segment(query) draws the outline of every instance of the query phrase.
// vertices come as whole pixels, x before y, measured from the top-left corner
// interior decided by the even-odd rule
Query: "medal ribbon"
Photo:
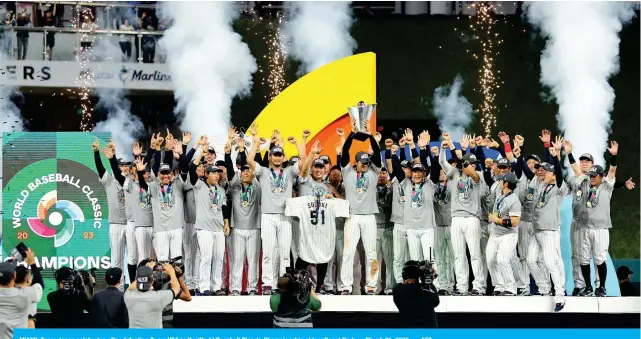
[[[590,186],[587,196],[587,201],[591,203],[593,205],[591,206],[596,206],[600,192],[599,188],[596,188],[592,186]]]
[[[472,180],[468,177],[464,177],[466,178],[460,178],[458,184],[458,189],[459,193],[465,193],[466,197],[470,187],[470,180]]]
[[[139,199],[141,203],[148,203],[148,194],[146,197],[146,193],[144,189],[140,188],[139,189]]]
[[[173,192],[171,183],[165,187],[166,186],[162,186],[161,188],[161,191],[162,195],[163,203],[168,204],[171,202],[172,198],[172,192]]]
[[[366,179],[366,177],[365,173],[359,173],[361,172],[357,173],[357,178],[356,187],[361,189],[364,187]]]
[[[447,184],[447,180],[442,183],[440,183],[438,184],[436,194],[437,200],[441,200],[444,201],[446,196]]]
[[[217,201],[218,194],[216,186],[213,186],[213,190],[212,191],[212,186],[208,185],[211,202],[212,205],[216,203]]]
[[[281,169],[278,175],[277,175],[273,169],[270,169],[272,174],[272,178],[274,182],[275,187],[281,187],[281,185],[283,177],[283,170]]]
[[[251,193],[251,184],[250,184],[246,187],[245,187],[241,185],[241,201],[244,202],[249,202],[249,196]]]
[[[539,200],[539,202],[544,203],[547,201],[549,193],[554,186],[554,184],[546,184],[546,185],[541,193]]]
[[[412,201],[417,203],[419,195],[422,193],[422,188],[424,184],[424,182],[422,182],[419,186],[417,190],[416,188],[416,184],[414,183],[412,183]]]
[[[510,192],[506,195],[502,195],[499,199],[497,205],[496,203],[497,208],[496,212],[501,212],[501,208],[503,203],[505,199],[506,198],[512,194],[514,192]]]

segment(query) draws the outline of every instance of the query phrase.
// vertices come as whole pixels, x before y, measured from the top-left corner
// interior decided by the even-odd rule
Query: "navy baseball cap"
[[[554,172],[554,166],[551,164],[547,162],[543,162],[539,164],[535,164],[534,168],[537,169],[542,168],[546,171],[550,172]]]
[[[163,163],[159,168],[159,173],[170,173],[172,172],[172,168],[169,164]]]
[[[361,151],[356,154],[356,158],[355,156],[357,162],[361,162],[363,164],[369,164],[371,160],[369,154]]]
[[[536,161],[540,163],[541,161],[539,156],[535,154],[531,154],[529,155],[524,159],[527,161],[531,159]]]
[[[510,167],[510,165],[508,159],[504,158],[502,158],[497,161],[497,165],[499,168],[504,167],[502,168],[506,168]]]
[[[616,271],[616,272],[618,279],[622,279],[620,280],[626,279],[629,274],[634,274],[634,272],[630,270],[630,268],[624,265],[625,266],[620,266]]]
[[[215,162],[215,166],[220,167],[218,166],[222,166],[224,167],[226,165],[224,160],[219,160]]]
[[[223,171],[219,168],[215,166],[210,166],[206,168],[205,171],[206,172],[222,173]]]
[[[321,159],[319,158],[313,161],[313,167],[317,167],[324,168],[326,163]]]
[[[118,161],[118,165],[121,166],[130,166],[131,164],[132,163],[124,160],[125,159],[119,158]]]
[[[382,172],[388,172],[388,171],[386,167],[383,167],[379,170]]]
[[[411,166],[410,162],[408,160],[404,160],[400,162],[400,164],[402,168],[410,168]]]
[[[455,158],[452,157],[450,158],[446,161],[450,164],[455,164],[459,161]]]
[[[330,172],[336,170],[341,171],[341,167],[339,165],[335,165],[331,167]]]
[[[592,162],[594,162],[594,159],[592,155],[588,153],[583,153],[579,158],[580,162],[582,160],[586,160]]]
[[[107,270],[105,274],[105,281],[109,286],[113,286],[119,283],[121,279],[123,273],[122,269],[121,269],[117,267],[112,267]]]
[[[604,170],[602,166],[598,165],[595,165],[590,168],[589,173],[590,176],[603,176],[604,174]]]
[[[215,150],[213,146],[209,146],[208,149],[208,153],[211,153],[216,154]]]
[[[241,172],[246,170],[250,170],[251,169],[249,165],[242,165],[240,168]]]
[[[0,283],[1,285],[5,285],[9,283],[13,277],[13,274],[16,272],[17,264],[15,261],[11,260],[12,261],[7,261],[0,263]]]
[[[478,161],[477,156],[471,153],[469,153],[464,155],[462,160],[471,163],[477,163]]]
[[[418,171],[422,171],[425,172],[426,170],[424,166],[420,163],[419,163],[412,165],[412,172]]]
[[[499,176],[497,179],[501,181],[505,181],[509,183],[514,184],[518,183],[518,179],[514,173],[513,172],[509,172]]]
[[[150,290],[152,281],[153,271],[152,269],[147,266],[142,266],[137,269],[136,274],[137,289],[140,291],[146,291]]]
[[[270,152],[273,155],[284,155],[284,151],[282,147],[278,146],[276,146],[272,148]]]
[[[325,155],[322,155],[318,158],[321,160],[326,164],[331,164],[331,162],[329,156]]]

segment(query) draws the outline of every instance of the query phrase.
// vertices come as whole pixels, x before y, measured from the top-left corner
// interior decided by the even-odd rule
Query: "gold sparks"
[[[74,48],[76,52],[76,60],[80,65],[80,71],[79,76],[75,79],[75,84],[78,89],[78,94],[80,102],[81,115],[80,130],[84,132],[89,132],[93,130],[93,108],[91,102],[91,87],[94,82],[94,71],[89,64],[93,57],[93,49],[91,45],[83,47],[82,42],[93,42],[93,34],[91,34],[92,27],[87,27],[88,30],[78,31],[79,37],[76,41],[81,41],[81,45]],[[73,27],[78,29],[82,28],[82,22],[87,22],[87,19],[93,19],[93,15],[90,9],[83,10],[77,5],[73,23]]]
[[[287,85],[285,69],[285,64],[287,53],[287,49],[281,29],[281,27],[285,22],[282,12],[278,11],[275,20],[269,22],[269,26],[268,35],[262,38],[269,48],[266,57],[270,63],[268,63],[267,76],[262,76],[262,84],[269,87],[269,91],[266,98],[269,103],[284,90]],[[262,67],[258,70],[263,73]]]

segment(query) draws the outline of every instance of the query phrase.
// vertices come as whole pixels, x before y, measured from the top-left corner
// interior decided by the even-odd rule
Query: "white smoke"
[[[283,28],[283,35],[289,46],[289,55],[302,62],[300,73],[303,75],[334,61],[351,55],[357,46],[356,42],[350,34],[350,28],[354,20],[352,17],[351,2],[347,1],[285,1],[285,7],[288,18]]]
[[[131,102],[126,99],[123,87],[119,88],[98,88],[94,90],[99,99],[94,109],[104,109],[107,113],[107,119],[96,124],[94,131],[99,132],[110,132],[118,154],[115,156],[128,160],[133,160],[133,155],[130,148],[132,144],[143,131],[144,127],[141,120],[130,112]],[[93,54],[98,60],[108,62],[120,62],[122,58],[122,53],[116,41],[111,37],[104,35],[94,43]]]
[[[252,87],[252,75],[257,69],[256,62],[247,45],[239,34],[234,31],[232,24],[239,14],[233,2],[188,2],[168,1],[159,3],[159,17],[172,23],[160,41],[160,46],[166,51],[168,68],[171,73],[177,105],[175,113],[182,118],[181,130],[192,132],[196,140],[200,135],[209,135],[218,154],[223,154],[222,146],[225,141],[230,122],[231,103],[234,97],[249,95]]]
[[[607,79],[619,71],[619,33],[625,23],[633,18],[635,3],[602,1],[588,2],[525,2],[525,12],[530,23],[539,28],[541,35],[548,39],[541,57],[541,84],[550,87],[559,107],[557,118],[560,129],[564,131],[565,138],[572,141],[574,148],[573,153],[580,154],[588,152],[594,156],[596,164],[604,164],[603,154],[606,148],[611,124],[610,113],[613,108],[615,94]]]
[[[439,127],[442,132],[449,132],[452,140],[459,141],[465,133],[465,130],[471,121],[473,111],[472,106],[468,100],[460,94],[463,81],[461,77],[457,76],[451,85],[441,86],[435,90],[433,100],[433,113],[438,119],[439,123]]]

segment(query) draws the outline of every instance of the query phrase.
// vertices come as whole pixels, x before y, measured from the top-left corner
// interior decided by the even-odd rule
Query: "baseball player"
[[[409,255],[407,247],[407,238],[406,229],[404,225],[404,209],[405,193],[401,184],[405,177],[411,177],[411,163],[407,160],[400,160],[392,150],[392,146],[386,140],[386,163],[388,168],[393,170],[390,172],[392,188],[392,209],[390,221],[394,223],[393,232],[393,268],[395,283],[399,284],[403,282],[401,273],[404,263],[409,260]]]
[[[343,181],[346,198],[349,202],[350,212],[350,218],[345,227],[344,251],[342,260],[341,277],[343,285],[339,287],[344,295],[351,294],[353,282],[353,261],[358,242],[362,237],[366,260],[366,294],[374,295],[379,272],[379,264],[377,260],[376,241],[377,228],[375,214],[379,212],[376,202],[376,188],[378,177],[382,164],[378,142],[373,135],[368,135],[373,154],[362,152],[356,153],[356,167],[351,167],[349,152],[355,133],[351,132],[343,145],[341,162]]]
[[[555,290],[555,312],[562,310],[565,304],[565,274],[560,245],[560,207],[569,190],[563,179],[563,174],[560,162],[561,140],[555,142],[555,147],[550,149],[553,165],[546,162],[536,166],[545,172],[542,186],[537,192],[537,197],[535,198],[534,219],[535,239],[529,245],[527,262],[530,266],[530,270],[538,283],[542,276],[547,275],[547,271],[551,275]],[[541,271],[538,264],[541,256],[547,270]]]
[[[239,295],[242,290],[242,276],[245,259],[247,259],[247,289],[249,295],[258,295],[258,268],[260,253],[260,204],[261,190],[259,182],[255,179],[249,165],[242,165],[240,174],[233,177],[229,184],[232,212],[232,222],[230,259],[231,263],[230,271],[232,295]]]
[[[590,259],[592,259],[597,267],[597,272],[599,279],[599,285],[595,291],[595,295],[601,297],[606,296],[605,284],[606,286],[607,270],[606,262],[609,243],[609,230],[612,226],[610,215],[610,203],[615,181],[616,169],[616,156],[618,152],[618,144],[612,140],[608,149],[611,155],[610,166],[606,177],[603,167],[599,165],[595,165],[591,167],[588,173],[589,177],[589,185],[584,199],[587,213],[586,220],[586,227],[582,229],[581,234],[582,243],[580,263],[583,276],[586,286],[580,295],[585,296],[590,296],[593,292],[590,279]]]
[[[477,157],[473,154],[466,154],[462,159],[462,166],[460,170],[447,162],[445,148],[449,148],[451,140],[448,132],[444,133],[439,158],[439,162],[447,176],[452,197],[451,202],[451,210],[452,220],[451,233],[452,247],[455,259],[455,271],[458,294],[466,294],[468,290],[469,273],[466,252],[466,245],[469,250],[474,277],[473,288],[470,292],[471,295],[485,295],[486,286],[485,265],[482,261],[481,250],[481,226],[479,217],[481,212],[481,195],[486,188],[483,178],[476,170]]]
[[[333,255],[335,250],[336,232],[335,222],[336,218],[349,216],[349,205],[346,200],[329,198],[330,194],[323,196],[318,196],[306,195],[301,197],[289,199],[286,203],[285,215],[298,218],[301,226],[299,254],[299,258],[296,264],[296,269],[301,269],[308,268],[310,264],[316,264],[318,271],[318,281],[323,282],[325,278],[325,274],[327,270],[327,264]],[[319,282],[316,287],[316,293],[320,293],[321,287]]]
[[[501,292],[501,296],[514,296],[517,292],[517,288],[514,273],[511,266],[510,261],[513,258],[518,239],[518,225],[520,220],[521,210],[521,205],[517,195],[513,193],[519,181],[513,172],[507,172],[497,178],[502,191],[500,196],[497,196],[493,207],[493,212],[488,216],[490,223],[490,235],[487,246],[486,251],[487,264],[495,287],[495,292]]]
[[[192,296],[198,294],[199,283],[198,272],[200,254],[198,250],[198,246],[197,233],[195,228],[196,216],[196,205],[193,187],[189,185],[185,189],[184,218],[185,222],[183,230],[183,258],[185,269],[184,275],[186,284]],[[203,159],[195,169],[196,175],[203,180],[205,173],[206,160]],[[192,147],[189,152],[185,155],[185,159],[192,159],[197,150]],[[185,141],[185,137],[183,137],[183,145],[190,143]],[[189,166],[195,166],[194,162],[190,162]],[[202,146],[199,142],[194,147]]]
[[[230,230],[229,222],[230,216],[230,210],[227,204],[226,191],[219,184],[220,175],[224,175],[222,170],[214,166],[210,166],[205,169],[205,180],[200,180],[195,170],[206,150],[204,144],[202,154],[194,159],[194,166],[190,166],[189,181],[193,187],[196,204],[196,221],[195,225],[198,241],[198,247],[200,252],[199,275],[200,281],[199,288],[203,296],[211,295],[212,289],[216,295],[223,295],[223,276],[225,249],[225,238],[229,236]]]
[[[385,287],[383,290],[382,271],[378,276],[376,293],[378,294],[382,291],[385,295],[391,295],[395,280],[393,266],[393,225],[390,221],[391,216],[393,192],[387,169],[382,167],[378,177],[378,183],[376,188],[377,192],[376,196],[379,212],[375,215],[377,226],[376,244],[377,252],[377,263],[385,263]]]
[[[92,145],[95,163],[99,178],[106,191],[109,211],[109,233],[111,253],[111,266],[123,269],[124,263],[126,240],[126,227],[127,219],[125,213],[125,196],[122,187],[118,182],[113,175],[107,172],[102,163],[100,156],[98,139],[96,138]],[[115,153],[115,146],[111,140],[109,144],[102,152],[113,157]],[[127,164],[123,163],[118,163],[122,172],[126,171]],[[124,275],[121,281],[122,290],[124,288]]]
[[[292,189],[295,179],[300,173],[301,167],[307,156],[302,144],[297,142],[293,136],[287,139],[297,146],[301,159],[296,165],[283,168],[285,158],[283,148],[277,145],[270,150],[268,169],[254,162],[260,140],[255,124],[250,129],[253,139],[252,146],[247,159],[249,167],[259,181],[261,189],[261,235],[263,255],[262,266],[262,272],[263,294],[267,295],[271,294],[277,275],[281,276],[286,273],[286,268],[290,266],[290,257],[292,233],[291,218],[284,214],[286,200],[292,197]],[[279,272],[274,272],[274,261],[278,255],[280,260]]]
[[[148,184],[144,179],[145,163],[137,163],[138,178],[140,187],[150,193],[152,206],[154,231],[153,238],[153,245],[158,261],[165,261],[182,255],[182,228],[184,221],[184,190],[186,186],[185,179],[182,174],[177,177],[174,177],[171,166],[167,164],[160,164],[158,178],[151,180]],[[169,159],[173,159],[173,151],[176,141],[170,134],[166,138],[165,158]],[[182,168],[181,172],[186,173],[187,169]]]

